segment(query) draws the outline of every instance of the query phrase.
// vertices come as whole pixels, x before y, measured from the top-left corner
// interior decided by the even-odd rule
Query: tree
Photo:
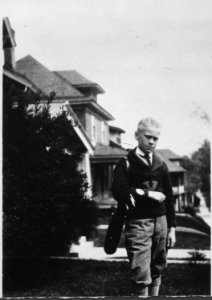
[[[201,190],[203,193],[205,197],[207,206],[210,207],[211,192],[210,185],[210,142],[207,140],[205,140],[203,144],[198,150],[194,152],[192,156],[192,160],[195,162],[197,171],[200,177],[201,181]]]
[[[195,163],[192,159],[187,156],[183,156],[182,161],[182,166],[187,170],[186,177],[187,178],[186,183],[186,188],[187,192],[192,194],[196,192],[197,192],[198,188],[199,190],[201,186],[201,179],[197,169],[197,167]]]
[[[41,108],[37,103],[34,110],[29,110],[23,98],[19,95],[19,105],[15,107],[11,105],[11,99],[4,97],[3,123],[3,245],[4,255],[22,255],[26,256],[57,255],[66,253],[70,245],[82,235],[90,236],[94,233],[97,222],[97,208],[95,202],[86,195],[88,184],[85,172],[77,170],[77,163],[85,151],[64,111],[55,117],[51,117],[48,106]]]
[[[187,185],[186,187],[188,192],[194,193],[199,189],[202,191],[205,197],[207,206],[210,207],[210,196],[211,192],[210,187],[210,142],[207,140],[205,140],[200,148],[191,155],[191,158],[184,156],[182,161],[182,165],[187,171]]]

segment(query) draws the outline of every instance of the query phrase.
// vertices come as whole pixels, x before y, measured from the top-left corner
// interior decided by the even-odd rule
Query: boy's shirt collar
[[[135,151],[137,155],[142,156],[142,157],[145,161],[146,163],[145,153],[138,147],[136,147],[136,151]],[[153,153],[149,153],[149,155],[151,163],[152,163],[153,159]]]

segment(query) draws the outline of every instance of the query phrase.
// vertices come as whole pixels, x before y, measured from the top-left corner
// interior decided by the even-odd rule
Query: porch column
[[[90,155],[87,151],[87,153],[85,153],[84,157],[85,165],[85,169],[87,176],[87,178],[89,186],[87,193],[87,196],[91,197],[92,195],[92,183],[91,170],[90,159]]]

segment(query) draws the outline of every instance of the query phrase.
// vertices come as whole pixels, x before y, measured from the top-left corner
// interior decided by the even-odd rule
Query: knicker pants
[[[167,223],[166,216],[164,215],[155,218],[141,219],[127,219],[125,229],[126,244],[126,248],[131,267],[131,275],[130,277],[132,285],[132,289],[138,290],[150,285],[153,286],[159,286],[161,282],[161,275],[165,268],[167,264],[166,251],[167,229]]]

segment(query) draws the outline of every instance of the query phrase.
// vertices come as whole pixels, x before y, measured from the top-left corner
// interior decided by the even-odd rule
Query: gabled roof
[[[169,149],[158,149],[157,152],[171,160],[181,160],[182,158],[178,155],[173,152]]]
[[[3,69],[3,75],[23,85],[31,89],[34,93],[38,93],[38,92],[35,86],[33,86],[33,84],[26,79],[14,70],[10,69],[7,69],[5,66]]]
[[[126,132],[122,129],[121,128],[109,125],[109,128],[110,132],[124,133]]]
[[[112,140],[110,140],[110,146],[112,147],[116,147],[124,150],[127,151],[121,144],[117,143]]]
[[[64,71],[55,71],[55,75],[56,73],[59,77],[60,76],[72,85],[77,88],[89,87],[95,88],[96,89],[98,93],[103,93],[105,92],[100,85],[89,80],[75,70],[66,70]]]
[[[28,55],[16,62],[16,67],[18,72],[32,83],[33,85],[37,87],[45,97],[49,97],[50,93],[54,92],[56,94],[55,98],[68,98],[72,97],[73,98],[82,97],[83,95],[72,86],[64,80],[51,71],[36,60],[32,56]]]
[[[92,162],[96,162],[96,163],[104,161],[110,162],[115,161],[117,162],[120,158],[127,155],[128,153],[129,152],[120,147],[113,146],[109,145],[105,145],[97,143],[95,147],[94,154],[94,155],[95,156],[91,157]]]
[[[95,101],[91,98],[84,98],[80,99],[70,99],[69,101],[70,105],[74,108],[84,107],[88,108],[100,116],[105,120],[107,121],[111,121],[114,120],[114,117],[107,111]]]
[[[170,154],[169,153],[169,152],[164,151],[162,149],[158,149],[157,152],[158,154],[161,158],[166,164],[168,168],[169,172],[173,173],[178,172],[186,172],[186,170],[182,167],[181,166],[176,164],[169,159],[170,158],[166,156],[166,153]],[[170,152],[171,153],[175,154],[174,153],[170,150]]]
[[[70,105],[68,101],[67,100],[64,104],[65,107],[69,117],[71,117],[71,121],[72,121],[73,128],[90,154],[93,155],[93,148],[94,148],[85,130],[80,121],[74,112]]]
[[[12,28],[8,17],[5,17],[3,20],[3,48],[9,48],[14,47],[16,46],[15,37],[15,32]]]

